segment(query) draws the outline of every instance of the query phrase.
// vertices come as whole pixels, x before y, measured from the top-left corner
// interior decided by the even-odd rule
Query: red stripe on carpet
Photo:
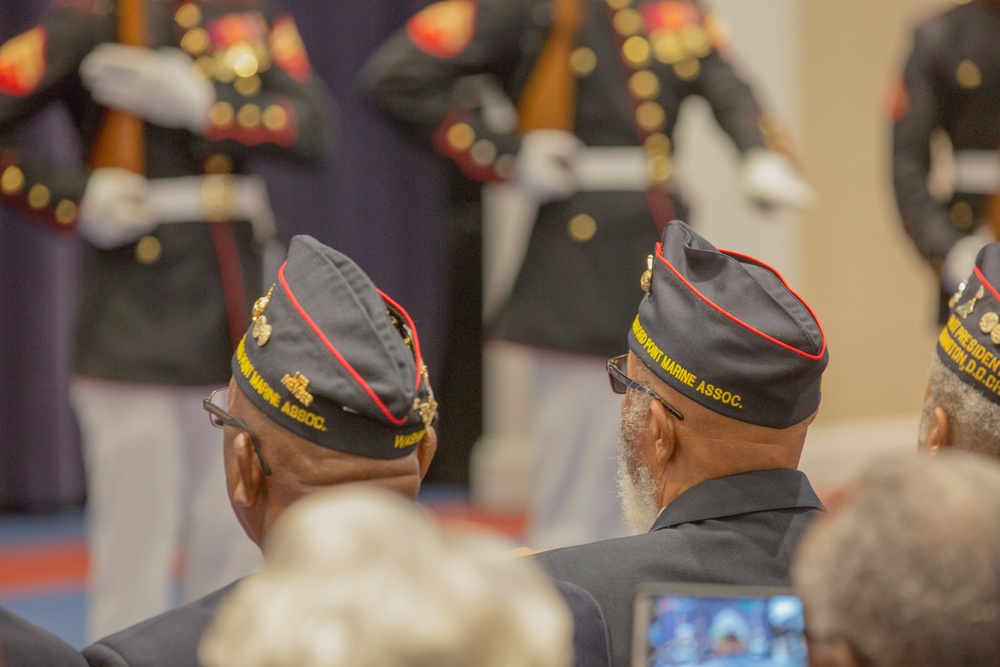
[[[0,550],[0,594],[5,596],[29,593],[36,594],[44,590],[56,590],[68,588],[78,588],[84,586],[89,566],[89,561],[86,545],[79,541],[64,541],[11,549]]]

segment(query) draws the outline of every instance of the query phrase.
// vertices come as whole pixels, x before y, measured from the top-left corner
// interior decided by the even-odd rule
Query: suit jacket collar
[[[813,490],[806,476],[798,470],[786,469],[774,469],[746,473],[705,481],[683,492],[661,511],[651,530],[653,531],[693,522],[755,512],[796,508],[825,509]]]

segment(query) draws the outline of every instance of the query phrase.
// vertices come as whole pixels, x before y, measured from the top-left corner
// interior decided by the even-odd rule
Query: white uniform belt
[[[955,152],[954,159],[954,190],[958,192],[976,194],[987,194],[991,195],[1000,192],[1000,152],[989,150],[964,150]]]
[[[645,150],[639,147],[585,147],[573,152],[573,165],[578,191],[645,191],[651,185],[650,156]]]
[[[153,218],[159,223],[171,223],[201,221],[215,222],[219,221],[248,220],[252,223],[257,240],[262,242],[273,238],[275,232],[274,217],[269,205],[266,185],[263,179],[257,176],[207,175],[170,178],[150,179],[148,185],[148,202]]]

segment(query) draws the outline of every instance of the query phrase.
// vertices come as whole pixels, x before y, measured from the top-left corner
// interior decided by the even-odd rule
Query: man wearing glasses
[[[313,491],[341,484],[361,482],[376,485],[415,499],[436,447],[435,423],[437,407],[422,358],[416,330],[407,312],[378,290],[352,260],[308,237],[293,238],[286,262],[270,292],[253,305],[253,321],[232,357],[230,385],[205,399],[204,406],[212,423],[223,430],[224,481],[235,513],[248,536],[259,546],[273,523],[288,505]],[[148,665],[195,666],[197,640],[230,586],[192,603],[98,641],[83,651],[91,665]]]
[[[249,537],[260,547],[272,526],[288,506],[311,493],[342,484],[361,483],[378,486],[415,500],[436,448],[437,407],[413,321],[401,307],[375,287],[355,262],[309,237],[296,236],[290,244],[288,258],[271,290],[254,304],[252,324],[233,355],[231,384],[203,400],[213,426],[223,429],[225,482],[234,512]],[[103,639],[83,650],[91,667],[198,667],[197,645],[220,603],[232,591],[232,584],[193,603],[161,615]],[[555,582],[575,618],[576,667],[607,667],[609,658],[604,620],[591,595],[573,585]]]
[[[828,361],[826,338],[812,311],[772,269],[747,256],[718,250],[681,221],[668,223],[641,284],[647,291],[628,335],[629,352],[607,362],[613,391],[624,395],[618,461],[619,492],[626,518],[639,535],[550,551],[537,557],[550,574],[589,589],[604,609],[611,631],[614,666],[629,665],[633,597],[639,584],[655,581],[787,585],[791,553],[806,528],[822,507],[805,476],[796,470],[807,430],[819,407],[821,375]]]

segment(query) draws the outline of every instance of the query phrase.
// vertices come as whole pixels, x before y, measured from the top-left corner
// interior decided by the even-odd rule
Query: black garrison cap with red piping
[[[308,236],[293,237],[287,257],[271,290],[254,305],[252,325],[240,343],[231,363],[236,383],[243,394],[272,421],[300,437],[327,448],[374,459],[397,459],[412,452],[436,417],[437,407],[421,355],[416,329],[408,314],[375,286],[367,275],[349,258]]]
[[[653,261],[649,292],[642,302],[628,337],[630,349],[646,367],[669,386],[708,409],[739,421],[774,428],[786,428],[804,420],[820,406],[821,376],[829,360],[825,334],[810,307],[788,287],[778,273],[761,262],[738,253],[719,250],[681,221],[673,221],[665,227]]]
[[[949,302],[950,312],[948,319],[938,338],[937,353],[942,363],[962,381],[994,403],[1000,403],[1000,294],[995,286],[1000,285],[1000,243],[989,243],[980,250],[973,273]]]

